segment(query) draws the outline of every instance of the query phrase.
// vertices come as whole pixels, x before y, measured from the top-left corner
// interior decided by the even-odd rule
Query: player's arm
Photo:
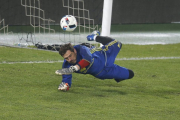
[[[70,75],[62,75],[62,81],[59,86],[58,89],[59,90],[64,91],[68,91],[71,86],[72,82],[72,74],[68,74]],[[62,66],[63,69],[65,69],[69,67],[70,66],[65,59],[64,62]],[[58,70],[59,71],[58,69],[56,72],[56,74],[59,74]]]
[[[89,66],[92,61],[92,55],[89,49],[90,48],[88,48],[84,46],[80,46],[80,55],[82,56],[82,60],[79,61],[77,65],[74,65],[78,67],[78,70],[82,69],[88,66]]]
[[[81,69],[85,68],[86,67],[90,64],[92,60],[91,59],[92,55],[87,47],[83,46],[80,46],[80,55],[81,55],[83,59],[78,62],[79,63],[73,66],[70,66],[70,70],[73,72],[78,71]]]
[[[71,86],[72,80],[72,74],[68,74],[70,75],[62,75],[62,82],[68,83],[69,85],[70,86]],[[70,65],[65,59],[62,66],[62,68],[69,68],[70,66]]]
[[[79,63],[73,66],[70,66],[69,70],[70,69],[69,73],[70,72],[73,72],[78,71],[83,68],[87,67],[90,63],[91,62],[89,62],[84,59],[82,59]]]
[[[90,63],[90,62],[84,59],[82,59],[77,65],[79,68],[79,70],[84,68],[88,66]]]
[[[80,55],[82,56],[82,60],[78,62],[78,64],[70,66],[67,68],[67,67],[56,71],[56,74],[60,75],[64,75],[71,74],[74,72],[78,71],[83,68],[87,67],[92,61],[91,57],[92,59],[92,54],[90,52],[89,48],[88,48],[84,46],[80,46]]]
[[[72,74],[68,74],[70,75],[62,75],[62,82],[68,83],[70,87],[72,83]]]

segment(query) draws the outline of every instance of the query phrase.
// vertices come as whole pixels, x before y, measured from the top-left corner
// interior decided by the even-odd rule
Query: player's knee
[[[134,72],[132,70],[128,69],[129,71],[129,78],[127,79],[130,79],[134,77]]]

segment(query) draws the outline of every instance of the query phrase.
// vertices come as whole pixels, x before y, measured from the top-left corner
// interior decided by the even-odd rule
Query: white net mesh
[[[2,21],[0,17],[0,32],[1,30],[4,34],[8,34],[8,25],[5,25],[5,20],[3,18]]]
[[[7,34],[9,33],[8,29],[8,25],[5,25],[5,22],[3,18],[0,22],[0,33],[2,36],[0,39],[0,44],[24,47],[31,45],[41,44],[42,45],[49,45],[51,46],[56,45],[60,45],[65,43],[80,44],[86,42],[86,36],[92,32],[94,30],[98,30],[98,25],[94,25],[94,19],[91,19],[89,10],[85,9],[84,6],[84,0],[62,0],[61,5],[61,6],[66,8],[67,9],[65,15],[69,14],[75,16],[77,20],[78,24],[78,26],[74,32],[66,32],[61,29],[59,25],[59,21],[52,20],[51,18],[48,18],[48,16],[43,8],[41,8],[41,4],[43,7],[43,3],[39,0],[22,0],[19,2],[15,4],[20,6],[17,7],[21,7],[25,8],[23,10],[24,14],[22,14],[23,18],[25,15],[27,19],[23,19],[19,18],[19,20],[22,24],[15,27],[16,31],[16,32],[12,34]],[[62,16],[58,16],[60,21]],[[27,24],[24,26],[23,24]],[[49,11],[51,10],[50,8]]]
[[[51,33],[51,32],[55,33],[55,30],[50,28],[50,22],[54,22],[56,21],[49,19],[51,18],[47,19],[45,17],[45,11],[40,8],[40,0],[21,0],[21,5],[25,7],[25,15],[29,17],[30,21],[30,25],[34,28],[34,33],[36,33],[36,28],[37,30],[37,32],[41,33],[43,33],[41,32],[46,33],[46,32]],[[46,27],[47,26],[49,27]]]

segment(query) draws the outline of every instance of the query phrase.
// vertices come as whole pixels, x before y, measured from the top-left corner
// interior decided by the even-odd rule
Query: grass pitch
[[[73,74],[73,82],[72,86],[68,92],[57,91],[58,86],[61,82],[61,76],[57,76],[54,72],[61,67],[62,63],[22,63],[8,64],[8,62],[45,61],[52,61],[63,60],[63,58],[59,56],[57,52],[53,52],[37,50],[4,47],[0,47],[0,107],[0,119],[5,120],[18,120],[22,119],[29,120],[57,120],[61,119],[64,120],[93,120],[91,119],[100,120],[107,120],[111,119],[116,120],[178,120],[180,117],[180,88],[180,59],[144,60],[125,60],[115,61],[116,64],[132,69],[135,73],[135,77],[133,79],[124,81],[117,84],[114,80],[100,80],[95,78],[90,75]],[[179,50],[180,52],[180,44],[173,44],[171,45],[146,45],[142,46],[138,45],[124,45],[117,58],[146,57],[180,57]]]

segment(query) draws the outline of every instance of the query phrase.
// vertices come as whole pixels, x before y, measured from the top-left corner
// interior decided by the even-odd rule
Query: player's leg
[[[104,50],[106,54],[107,58],[107,66],[112,66],[113,65],[117,55],[118,55],[119,51],[121,50],[122,46],[121,42],[117,41],[118,40],[114,40],[104,46],[101,47],[104,49]]]
[[[101,36],[99,36],[95,34],[90,34],[92,35],[88,35],[87,38],[88,41],[95,41],[100,43],[104,45],[106,45],[112,41],[115,40],[109,37]]]
[[[109,37],[99,36],[97,36],[95,40],[95,41],[100,43],[104,45],[106,45],[112,41],[115,40]]]
[[[117,81],[115,82],[119,82],[124,80],[133,78],[134,76],[134,72],[131,70],[124,67],[119,66],[115,64],[114,65],[114,71],[113,75],[115,80]]]
[[[134,72],[131,70],[124,67],[119,66],[115,64],[114,64],[110,67],[105,67],[103,71],[99,74],[96,76],[95,77],[102,79],[114,79],[118,82],[122,81],[123,80],[130,79],[134,77]]]
[[[97,36],[96,34],[92,34],[87,36],[87,40],[92,41],[96,40],[95,41],[103,44],[105,46],[102,46],[103,51],[107,52],[106,53],[107,63],[111,65],[114,64],[115,59],[117,55],[122,47],[122,43],[116,40],[109,37],[99,36]]]
[[[98,31],[94,31],[89,35],[87,36],[87,40],[90,41],[95,41],[100,43],[104,45],[105,45],[114,40],[115,39],[109,38],[111,37],[106,37],[100,36],[100,32]]]

